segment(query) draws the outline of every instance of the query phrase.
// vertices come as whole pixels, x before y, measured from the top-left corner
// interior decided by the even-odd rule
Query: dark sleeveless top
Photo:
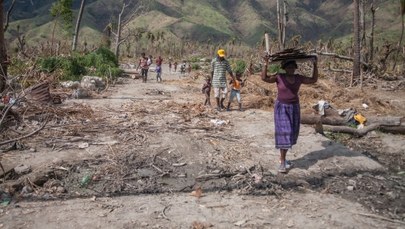
[[[298,92],[303,80],[304,76],[296,74],[295,75],[295,82],[292,84],[288,82],[284,74],[279,74],[278,73],[276,82],[277,84],[278,94],[277,98],[281,103],[288,104],[292,104],[299,103],[299,99]]]

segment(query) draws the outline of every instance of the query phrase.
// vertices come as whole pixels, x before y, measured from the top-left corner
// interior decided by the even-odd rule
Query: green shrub
[[[236,74],[243,74],[246,68],[246,62],[244,60],[238,59],[236,60],[234,60],[231,65],[232,65],[232,71]]]
[[[101,65],[100,65],[96,68],[95,73],[97,76],[104,77],[108,77],[115,78],[122,74],[123,72],[123,70],[122,70],[117,67],[113,67],[107,64],[103,64]]]
[[[69,57],[67,58],[66,58],[61,61],[63,73],[62,79],[65,80],[80,80],[82,75],[86,74],[86,70],[85,67],[80,64],[79,63],[78,58],[73,57]]]
[[[281,69],[280,65],[276,64],[271,64],[270,66],[269,64],[268,72],[271,73],[280,73],[282,69]]]
[[[84,56],[83,60],[83,64],[88,68],[93,69],[92,73],[98,76],[103,77],[110,77],[111,73],[111,77],[115,78],[121,75],[123,72],[122,70],[118,68],[118,61],[113,52],[112,53],[109,49],[102,47],[97,50]]]
[[[40,70],[48,73],[52,73],[53,72],[57,69],[61,67],[61,58],[57,57],[49,57],[45,58],[40,58],[38,61],[39,68]]]
[[[33,64],[32,63],[23,61],[21,59],[17,58],[12,58],[8,67],[8,74],[12,76],[16,76],[25,74],[27,67],[29,64]]]
[[[199,64],[195,63],[194,62],[191,66],[192,70],[197,70],[201,69],[201,66]]]
[[[106,48],[102,47],[98,49],[97,49],[95,53],[100,56],[104,64],[106,62],[114,64],[116,66],[118,66],[118,60],[113,52]]]
[[[45,72],[52,73],[56,71],[61,72],[61,80],[80,80],[83,75],[88,74],[93,74],[102,77],[110,77],[115,78],[121,75],[123,72],[118,66],[118,60],[112,52],[106,48],[102,47],[95,51],[96,52],[89,53],[84,56],[76,53],[70,57],[50,57],[42,58],[38,60],[39,69]]]
[[[188,60],[193,63],[201,62],[200,61],[201,58],[196,56],[195,56],[192,57]]]

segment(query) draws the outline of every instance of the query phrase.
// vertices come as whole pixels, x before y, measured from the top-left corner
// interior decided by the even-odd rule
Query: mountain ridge
[[[226,42],[233,39],[251,45],[261,42],[264,32],[269,32],[274,40],[277,36],[277,30],[276,1],[257,0],[151,0],[147,2],[147,10],[141,14],[134,17],[128,22],[127,27],[132,29],[143,28],[152,32],[163,31],[171,38],[182,40],[193,40],[201,42]],[[336,39],[351,35],[352,28],[352,0],[288,0],[289,21],[287,25],[287,39],[299,35],[303,41],[315,41],[321,39]],[[20,25],[20,32],[24,34],[29,38],[28,43],[35,43],[45,39],[49,39],[49,26],[52,25],[53,19],[50,15],[49,10],[54,0],[38,0],[34,2],[29,0],[17,1],[11,16],[10,24],[6,36],[8,42],[13,43],[16,39],[16,27]],[[91,42],[102,37],[103,31],[108,24],[115,21],[122,7],[122,1],[112,0],[87,0],[81,30],[87,30],[87,36],[82,39]],[[400,23],[399,11],[395,12],[398,7],[392,0],[375,0],[376,4],[380,9],[377,19],[377,35],[386,32],[391,28],[398,28]],[[131,2],[125,10],[124,18],[129,18],[131,13],[135,11],[138,4]],[[80,1],[74,0],[75,17]],[[5,2],[5,10],[9,7],[11,0]],[[396,29],[392,29],[392,33],[399,33]]]

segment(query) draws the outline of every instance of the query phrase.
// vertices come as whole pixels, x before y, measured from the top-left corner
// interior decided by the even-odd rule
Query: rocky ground
[[[235,103],[231,112],[218,112],[202,105],[204,98],[200,91],[204,78],[165,72],[163,76],[164,83],[156,83],[152,72],[149,82],[145,84],[139,79],[123,78],[113,87],[88,99],[67,99],[60,105],[50,107],[54,118],[38,134],[24,140],[12,150],[3,150],[1,161],[7,171],[6,182],[1,184],[0,228],[195,228],[286,228],[401,228],[405,226],[405,178],[403,172],[405,137],[374,131],[361,138],[353,138],[343,134],[320,135],[311,125],[302,125],[298,144],[288,153],[295,166],[287,175],[277,174],[278,152],[274,147],[273,133],[274,127],[271,107],[273,91],[266,97],[252,87],[261,81],[253,78],[243,93],[244,112],[237,111]],[[324,79],[314,86],[304,86],[302,98],[303,108],[307,109],[323,95],[329,100],[324,88],[343,93],[341,97],[348,96],[343,89],[334,88],[329,80]],[[401,108],[405,103],[396,93],[382,92],[381,101],[394,101]],[[346,103],[336,98],[332,102],[339,106],[359,105],[368,98],[363,92],[363,99],[350,100]],[[366,111],[374,114],[381,113],[381,106],[375,106]],[[26,119],[27,123],[39,125],[34,119]],[[21,169],[18,174],[13,168]],[[358,90],[351,93],[358,96]],[[395,115],[402,115],[395,110]]]

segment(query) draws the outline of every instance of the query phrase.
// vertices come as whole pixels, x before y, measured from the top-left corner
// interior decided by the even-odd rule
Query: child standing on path
[[[203,85],[202,89],[202,93],[205,94],[205,98],[206,98],[204,103],[205,107],[206,105],[211,106],[210,99],[211,83],[211,79],[209,77],[206,79],[206,83]]]
[[[244,83],[242,81],[240,77],[241,77],[241,75],[240,73],[236,73],[236,79],[232,79],[230,82],[231,85],[232,83],[232,90],[231,88],[230,98],[227,107],[227,111],[230,111],[230,106],[234,98],[235,97],[236,97],[239,105],[239,111],[242,111],[241,97],[240,90]]]

